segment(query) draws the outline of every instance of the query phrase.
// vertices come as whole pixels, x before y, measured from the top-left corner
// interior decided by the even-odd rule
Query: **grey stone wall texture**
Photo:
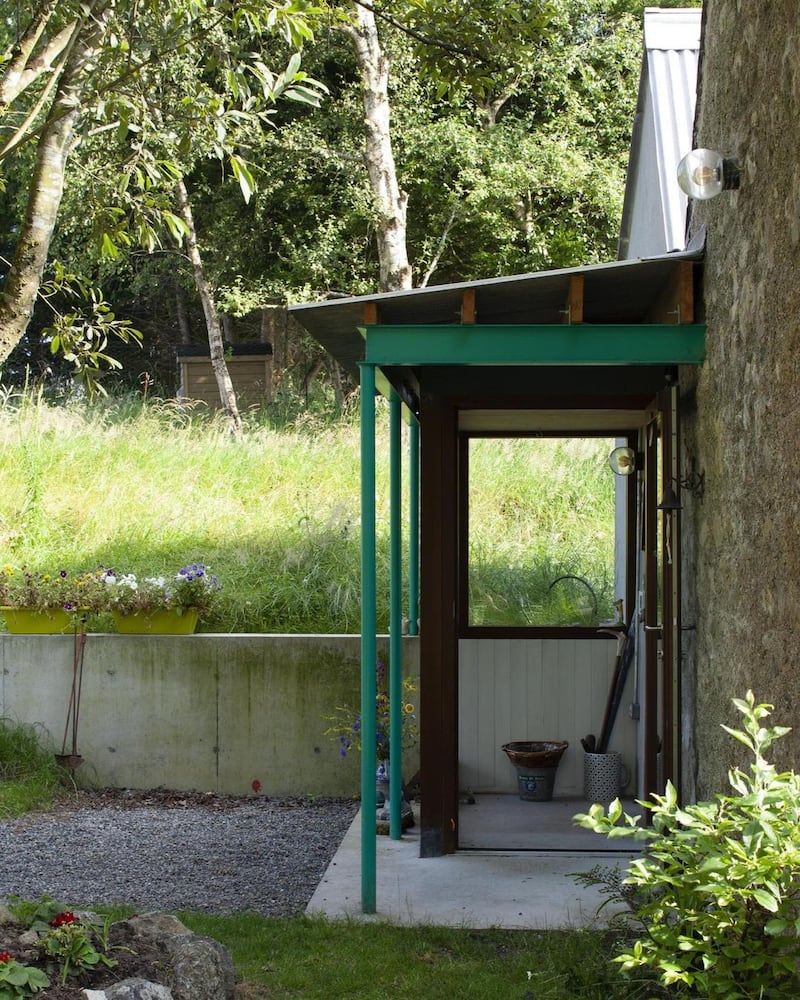
[[[773,721],[796,729],[776,746],[777,764],[800,770],[800,9],[796,0],[706,0],[695,143],[739,158],[742,170],[741,189],[690,207],[690,228],[708,227],[703,296],[707,326],[707,360],[699,370],[680,371],[684,410],[684,458],[693,457],[707,479],[703,503],[689,501],[683,517],[684,625],[697,625],[687,636],[683,686],[691,723],[685,769],[686,784],[699,799],[727,789],[727,768],[748,761],[743,750],[720,729],[720,723],[737,724],[739,717],[729,701],[752,688],[758,700],[774,703]]]

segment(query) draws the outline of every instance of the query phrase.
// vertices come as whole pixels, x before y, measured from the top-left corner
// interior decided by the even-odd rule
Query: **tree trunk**
[[[371,8],[355,3],[356,28],[348,30],[353,42],[362,80],[365,122],[365,162],[377,210],[377,246],[380,268],[380,289],[387,292],[412,287],[412,273],[407,254],[406,241],[406,218],[407,196],[399,187],[390,134],[390,110],[388,94],[389,60],[380,43],[374,14]]]
[[[107,7],[104,12],[96,12],[79,33],[66,61],[39,139],[26,212],[17,240],[13,259],[0,298],[0,364],[5,360],[23,336],[31,317],[40,285],[63,193],[65,171],[76,124],[80,116],[85,74],[101,37],[108,11]]]
[[[218,386],[222,408],[228,420],[231,433],[237,438],[242,436],[242,424],[232,383],[225,360],[221,329],[210,286],[205,273],[197,241],[192,211],[184,181],[180,180],[176,185],[176,197],[181,216],[187,228],[187,249],[192,265],[196,288],[200,297],[206,322],[212,367]]]
[[[344,403],[344,396],[340,366],[333,356],[326,352],[325,359],[330,381],[333,388],[337,413],[342,414]]]
[[[180,343],[183,345],[188,345],[192,343],[192,334],[190,321],[186,304],[186,296],[183,287],[175,282],[174,289],[176,316],[180,337]]]
[[[309,396],[311,386],[318,373],[322,370],[323,366],[322,359],[318,358],[313,361],[310,367],[306,372],[303,379],[303,389],[306,406],[308,406]]]
[[[272,356],[270,367],[270,379],[267,388],[267,403],[273,403],[277,379],[282,375],[286,350],[288,319],[288,311],[286,305],[266,305],[261,308],[260,342],[271,344]]]
[[[44,0],[33,9],[31,20],[10,50],[10,59],[4,64],[0,80],[0,114],[4,114],[12,102],[41,74],[44,67],[49,67],[60,52],[64,43],[71,33],[73,25],[68,25],[53,41],[46,46],[45,52],[38,55],[33,66],[31,64],[33,53],[58,5],[57,0]]]

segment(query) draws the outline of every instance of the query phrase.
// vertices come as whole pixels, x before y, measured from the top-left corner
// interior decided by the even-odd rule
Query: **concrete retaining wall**
[[[337,704],[358,705],[360,681],[360,640],[358,636],[240,635],[136,636],[91,634],[86,642],[77,747],[85,762],[77,773],[81,784],[110,787],[159,788],[246,794],[257,788],[264,795],[356,795],[359,790],[359,755],[341,757],[335,744],[323,734],[328,725],[325,718]],[[72,637],[1,635],[0,640],[0,713],[17,721],[42,724],[58,753],[64,736],[73,671],[74,646]],[[419,673],[417,639],[404,639],[404,671],[412,676]],[[388,639],[379,641],[379,657],[388,663]],[[411,757],[403,768],[409,777],[419,766]],[[71,748],[71,729],[67,736],[67,753]]]

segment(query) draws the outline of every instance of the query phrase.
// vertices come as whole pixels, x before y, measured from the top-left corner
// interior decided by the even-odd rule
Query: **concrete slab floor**
[[[598,908],[604,899],[596,888],[582,887],[570,875],[596,867],[626,866],[635,853],[623,854],[617,852],[465,851],[439,858],[419,858],[419,826],[408,829],[399,841],[380,835],[377,840],[376,889],[377,913],[368,915],[361,912],[360,812],[356,817],[308,905],[305,912],[339,918],[417,925],[438,925],[486,928],[554,929],[604,925],[614,910],[609,905],[598,915]]]
[[[585,851],[631,852],[638,844],[631,838],[610,839],[575,825],[572,818],[577,814],[588,812],[592,803],[578,797],[556,798],[546,801],[527,801],[514,794],[495,794],[479,793],[460,803],[458,836],[460,849],[523,851],[527,850],[580,852]],[[623,810],[629,814],[641,814],[642,810],[633,800],[623,800]]]

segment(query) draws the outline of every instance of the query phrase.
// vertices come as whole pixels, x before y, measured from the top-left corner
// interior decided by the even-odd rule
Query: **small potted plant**
[[[182,567],[172,576],[145,577],[140,579],[130,573],[119,573],[112,569],[105,570],[101,576],[106,589],[106,605],[113,615],[117,631],[123,633],[192,634],[199,620],[211,610],[220,589],[219,579],[202,563],[193,563]]]
[[[346,705],[336,707],[333,715],[326,717],[331,724],[324,733],[336,742],[341,756],[346,757],[350,751],[362,752],[362,714]],[[376,759],[380,765],[386,765],[389,759],[390,741],[390,701],[387,688],[388,682],[386,666],[379,660],[376,666],[377,685],[375,730],[376,734]],[[403,749],[409,749],[416,744],[418,733],[414,703],[409,699],[417,689],[415,681],[410,678],[404,678],[403,683],[404,698],[402,720]]]
[[[383,808],[389,801],[390,749],[390,701],[386,666],[379,660],[376,666],[377,685],[375,727],[376,753],[376,788],[379,823],[388,818]],[[337,744],[340,756],[345,757],[352,751],[360,753],[363,748],[362,736],[363,732],[361,712],[346,706],[337,706],[333,714],[327,717],[330,727],[324,732]],[[417,688],[415,679],[403,678],[402,731],[402,751],[415,747],[418,737],[418,728],[414,705],[411,699]],[[404,801],[403,818],[404,825],[409,825],[413,819],[410,806]]]
[[[73,630],[82,615],[99,609],[102,603],[103,592],[97,573],[92,571],[71,572],[63,568],[50,572],[37,571],[24,567],[5,566],[0,574],[0,606],[9,632],[26,633],[61,633]]]

